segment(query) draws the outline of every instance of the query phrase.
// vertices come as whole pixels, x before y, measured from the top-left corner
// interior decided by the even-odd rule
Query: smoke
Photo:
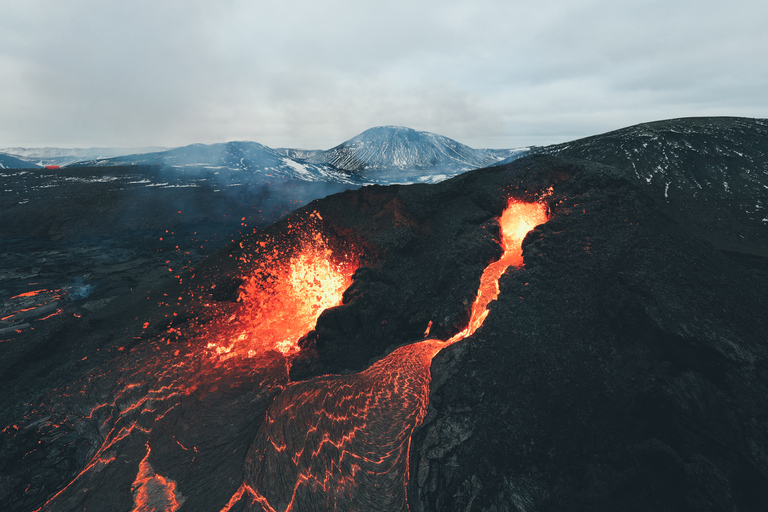
[[[96,285],[85,283],[83,277],[76,277],[72,284],[66,285],[62,288],[72,300],[81,300],[90,296],[96,288]]]

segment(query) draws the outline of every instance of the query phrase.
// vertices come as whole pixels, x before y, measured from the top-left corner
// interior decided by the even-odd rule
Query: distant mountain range
[[[329,150],[310,150],[283,148],[274,149],[255,142],[239,141],[207,145],[197,144],[171,149],[155,150],[148,148],[131,153],[114,148],[96,148],[85,150],[8,148],[0,151],[26,163],[21,165],[39,166],[52,164],[81,167],[132,165],[150,165],[206,171],[247,172],[307,181],[320,181],[346,183],[362,185],[372,183],[384,184],[426,182],[438,182],[469,170],[487,166],[525,154],[528,148],[497,150],[472,148],[444,136],[397,126],[383,126],[369,129],[357,136]]]
[[[16,147],[0,148],[0,159],[7,155],[27,163],[32,167],[39,167],[50,165],[66,166],[81,161],[108,158],[129,154],[137,154],[167,150],[168,148],[154,146],[139,148],[117,148],[105,147],[83,148],[58,148],[54,147],[32,148]]]

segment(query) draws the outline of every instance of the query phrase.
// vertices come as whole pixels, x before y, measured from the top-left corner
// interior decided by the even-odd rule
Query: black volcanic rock
[[[573,159],[582,159],[614,166],[635,182],[649,189],[652,196],[662,199],[673,217],[685,219],[695,234],[720,248],[767,257],[768,234],[768,120],[730,117],[699,117],[667,120],[641,124],[607,133],[533,150],[537,152]]]
[[[710,245],[691,236],[689,226],[662,213],[655,200],[608,168],[586,165],[555,186],[551,219],[525,239],[525,268],[509,270],[501,282],[501,294],[483,327],[471,338],[446,349],[434,359],[430,413],[413,439],[410,498],[413,510],[591,510],[761,510],[768,501],[768,461],[766,457],[768,413],[767,333],[768,274],[736,263]],[[522,169],[532,161],[524,158],[511,171],[529,177]]]

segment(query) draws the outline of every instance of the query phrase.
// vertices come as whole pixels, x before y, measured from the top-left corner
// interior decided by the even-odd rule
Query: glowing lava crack
[[[544,204],[511,201],[500,219],[503,256],[485,269],[468,327],[447,341],[427,340],[398,348],[366,370],[357,374],[325,376],[293,384],[280,394],[269,408],[266,419],[250,449],[246,461],[246,480],[225,511],[245,495],[252,510],[269,512],[347,510],[407,510],[408,460],[412,430],[423,421],[428,406],[431,360],[442,348],[473,334],[482,324],[488,313],[487,305],[499,295],[498,280],[508,266],[522,266],[522,240],[531,229],[547,220]]]

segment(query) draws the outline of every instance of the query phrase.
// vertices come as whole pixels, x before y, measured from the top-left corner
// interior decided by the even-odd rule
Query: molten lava
[[[478,293],[472,307],[470,320],[466,328],[449,339],[447,343],[453,343],[472,335],[483,323],[488,314],[488,304],[497,298],[499,293],[499,280],[508,267],[513,266],[518,267],[523,265],[522,244],[525,237],[534,227],[547,221],[547,208],[542,202],[528,203],[510,199],[507,207],[499,219],[501,231],[501,244],[503,253],[500,259],[489,264],[483,272]]]
[[[156,473],[148,461],[151,449],[147,443],[147,453],[140,463],[138,474],[132,486],[132,491],[134,499],[134,509],[130,512],[176,512],[184,502],[184,498],[179,495],[176,488],[176,483]]]
[[[292,511],[402,510],[406,508],[407,468],[412,428],[421,423],[426,412],[429,394],[429,366],[433,356],[445,346],[439,340],[428,340],[399,348],[364,371],[356,374],[326,376],[294,384],[279,395],[271,407],[246,460],[246,481],[249,488],[257,491],[253,498],[263,511],[279,510]],[[270,504],[284,504],[274,509]]]
[[[213,461],[222,456],[215,443],[200,443],[200,451],[184,438],[186,430],[169,431],[197,406],[202,412],[226,396],[226,409],[234,407],[236,397],[249,397],[240,401],[241,413],[249,421],[229,435],[256,435],[245,460],[244,481],[230,480],[232,497],[222,510],[241,509],[270,511],[407,510],[408,460],[413,429],[422,423],[428,409],[431,359],[443,348],[475,333],[488,315],[488,304],[499,296],[498,280],[509,266],[522,266],[522,240],[533,227],[547,220],[545,205],[511,200],[499,221],[503,256],[485,269],[467,328],[446,341],[431,339],[400,347],[358,374],[324,376],[289,384],[284,364],[296,353],[298,339],[312,329],[323,310],[339,304],[358,264],[355,257],[333,250],[312,221],[287,235],[292,237],[290,245],[264,238],[241,268],[248,270],[236,304],[217,306],[218,319],[194,328],[202,332],[202,345],[191,343],[164,348],[170,342],[164,339],[135,350],[129,364],[119,376],[101,379],[97,372],[65,392],[78,397],[101,382],[113,382],[114,388],[104,391],[104,400],[76,420],[72,414],[56,429],[76,431],[81,428],[94,428],[101,443],[92,447],[92,455],[84,469],[40,507],[45,510],[81,509],[100,502],[85,492],[130,467],[135,477],[130,488],[134,511],[177,510],[185,503],[193,509],[195,496],[185,486],[191,481],[171,472],[161,476],[154,467],[171,448],[189,454],[187,472],[197,471],[200,460]],[[247,415],[256,396],[265,404],[258,415]],[[51,413],[41,407],[40,416]],[[209,413],[208,422],[217,418]]]
[[[547,220],[545,204],[510,200],[500,219],[502,257],[488,266],[483,274],[468,326],[446,342],[430,339],[401,347],[358,374],[325,376],[293,384],[280,394],[268,411],[266,420],[250,449],[246,463],[246,480],[225,510],[245,496],[249,500],[250,510],[273,511],[383,510],[407,510],[408,461],[412,431],[424,420],[428,406],[431,362],[434,356],[446,346],[471,335],[481,326],[488,314],[488,306],[499,294],[498,280],[508,267],[523,265],[522,240],[531,229]]]
[[[263,273],[249,277],[241,291],[239,299],[244,305],[241,315],[245,321],[250,345],[257,344],[264,348],[273,348],[284,354],[298,349],[297,342],[299,338],[315,327],[318,318],[324,310],[341,304],[343,292],[352,282],[351,277],[356,269],[354,265],[334,263],[332,252],[320,234],[316,232],[309,241],[303,243],[298,253],[291,257],[287,267],[277,269],[276,279],[265,278]]]
[[[261,246],[267,248],[258,260],[256,269],[246,277],[240,289],[238,300],[241,305],[233,320],[236,325],[234,329],[221,329],[206,346],[223,359],[237,355],[243,357],[253,357],[272,350],[288,355],[298,351],[298,340],[315,326],[318,318],[324,310],[341,304],[343,294],[352,282],[352,276],[358,266],[356,258],[349,255],[336,256],[320,233],[311,226],[297,236],[303,240],[298,245],[298,250],[287,258],[277,246],[269,250],[269,245],[265,241]]]

